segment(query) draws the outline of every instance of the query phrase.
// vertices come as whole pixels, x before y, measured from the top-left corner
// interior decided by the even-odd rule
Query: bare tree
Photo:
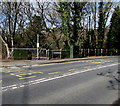
[[[10,41],[11,41],[9,45],[8,43],[8,47],[12,47],[13,48],[14,47],[15,39],[15,35],[18,27],[17,24],[20,11],[21,7],[21,2],[3,2],[1,3],[2,13],[1,14],[3,18],[1,26],[2,30],[3,28],[5,33],[6,31],[6,34],[2,34],[2,37],[5,38],[5,35],[9,35]]]

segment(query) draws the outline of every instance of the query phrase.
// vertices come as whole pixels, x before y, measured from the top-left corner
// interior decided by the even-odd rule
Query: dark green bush
[[[62,58],[70,58],[70,51],[62,51]]]
[[[26,50],[14,50],[13,55],[14,60],[15,59],[19,59],[17,60],[22,59],[26,59],[31,60],[32,59],[32,55],[30,51]]]
[[[108,55],[112,56],[113,55],[118,55],[118,53],[117,53],[115,48],[110,48],[112,49],[108,49]]]

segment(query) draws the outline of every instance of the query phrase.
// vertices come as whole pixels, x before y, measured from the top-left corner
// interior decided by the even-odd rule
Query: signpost
[[[37,59],[39,59],[39,34],[37,34]]]

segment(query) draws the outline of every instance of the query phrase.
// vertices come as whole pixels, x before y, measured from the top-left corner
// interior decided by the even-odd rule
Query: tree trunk
[[[94,32],[96,43],[96,48],[98,48],[98,33],[96,27],[96,21],[97,17],[96,19],[97,15],[97,7],[96,6],[97,4],[95,2],[94,6],[95,4],[95,6],[94,10],[95,8],[94,13]]]
[[[10,52],[8,46],[8,44],[4,41],[2,37],[0,35],[0,38],[4,44],[6,48],[7,52],[7,60],[10,56]]]

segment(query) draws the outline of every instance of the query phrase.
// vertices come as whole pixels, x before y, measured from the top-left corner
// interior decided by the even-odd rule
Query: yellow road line
[[[76,71],[76,69],[70,69],[67,71]]]
[[[13,72],[24,71],[22,70],[6,70],[2,71],[5,73],[9,73]]]
[[[21,77],[23,76],[17,75],[14,76]]]
[[[1,72],[7,73],[10,73],[12,71],[7,71],[5,70]]]
[[[13,72],[13,74],[19,74],[26,73],[28,72],[24,72],[22,71],[20,72]]]
[[[17,74],[20,75],[32,75],[32,73],[24,73],[22,74]]]
[[[19,72],[12,72],[15,74],[21,74],[24,73],[22,74],[27,73],[31,73],[31,71],[21,71]]]
[[[43,74],[43,72],[33,72],[35,71],[31,72],[32,73],[39,73]]]
[[[33,70],[29,70],[21,69],[22,70],[13,71],[13,73],[19,73],[32,71]]]
[[[99,63],[99,64],[104,62],[90,62],[93,63]]]
[[[106,62],[112,62],[110,61],[103,61]]]
[[[9,75],[15,75],[13,76],[17,75],[12,73]]]
[[[22,73],[18,74],[20,73],[15,73],[15,75],[31,75],[35,73],[39,73],[43,74],[43,72],[31,72],[29,73],[24,73],[20,74]]]
[[[61,72],[55,72],[51,73],[48,73],[48,75],[50,75],[59,73]]]
[[[20,79],[26,79],[35,77],[37,76],[29,76],[31,77],[27,77],[19,78]]]
[[[19,75],[18,75],[11,73],[13,74],[9,74],[17,77],[23,77]]]
[[[1,72],[8,73],[12,73],[19,72],[20,73],[24,71],[31,71],[33,70],[21,69],[17,69],[13,70],[5,70]]]
[[[69,62],[59,63],[59,64],[65,64],[65,63],[75,63],[76,62],[76,63],[79,63],[79,62],[86,62],[86,61],[80,60],[80,61],[77,60],[76,61],[71,61],[71,62],[69,61]],[[58,64],[58,63],[42,64],[42,65],[41,64],[39,66],[49,66],[49,65],[55,65]],[[87,61],[88,62],[88,61]]]

